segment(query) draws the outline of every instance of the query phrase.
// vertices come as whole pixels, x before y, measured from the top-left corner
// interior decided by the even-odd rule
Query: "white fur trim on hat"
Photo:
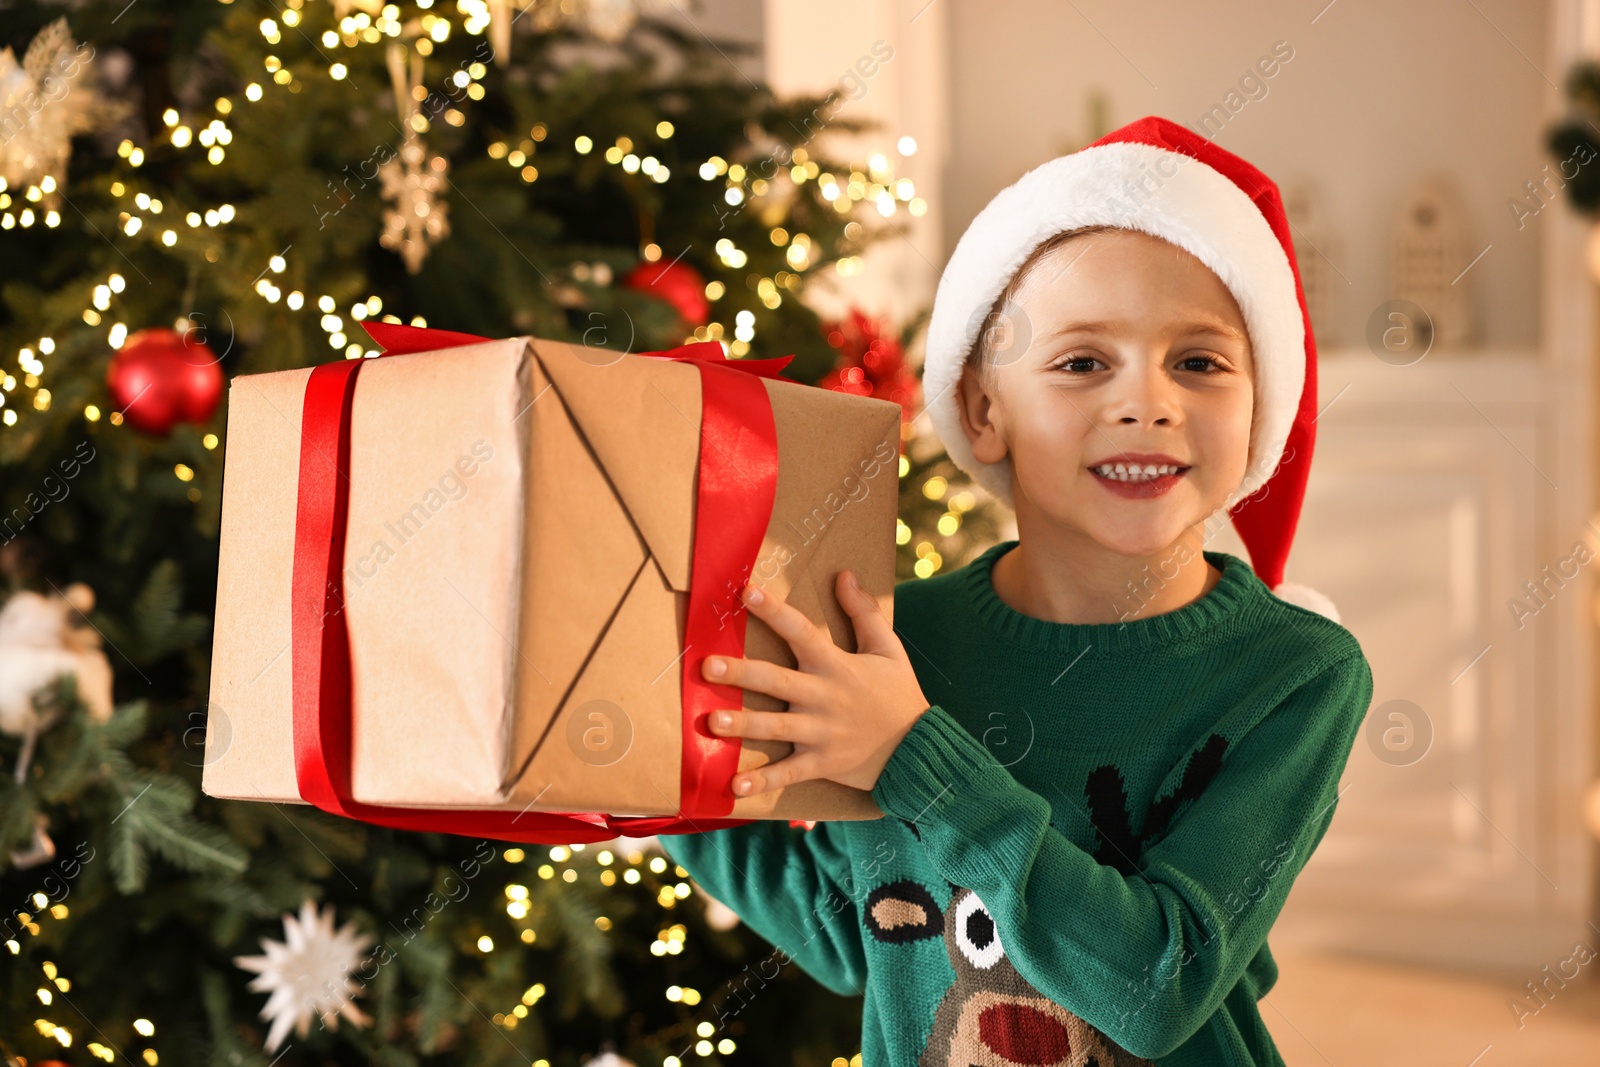
[[[1255,493],[1275,472],[1300,403],[1306,370],[1305,328],[1295,276],[1282,245],[1256,204],[1229,178],[1191,156],[1142,143],[1118,142],[1093,146],[1040,164],[999,193],[977,215],[958,242],[938,286],[927,335],[923,382],[928,412],[949,456],[962,469],[1012,510],[1010,456],[992,464],[978,462],[961,426],[956,387],[967,355],[993,302],[1032,250],[1056,233],[1090,225],[1109,225],[1140,230],[1192,253],[1225,283],[1238,304],[1251,340],[1255,377],[1249,468],[1230,505]]]
[[[1341,622],[1341,617],[1333,601],[1325,594],[1315,588],[1287,581],[1283,581],[1272,591],[1274,595],[1287,602],[1325,616],[1337,623]]]

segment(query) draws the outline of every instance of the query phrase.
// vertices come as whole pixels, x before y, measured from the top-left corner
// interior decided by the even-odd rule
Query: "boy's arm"
[[[915,823],[929,861],[951,882],[972,889],[993,917],[1001,947],[1026,980],[1137,1056],[1154,1059],[1169,1054],[1196,1032],[1221,1004],[1264,942],[1295,878],[1333,819],[1339,779],[1373,694],[1370,668],[1359,650],[1317,672],[1231,745],[1209,785],[1172,823],[1166,836],[1128,860],[1141,868],[1128,876],[1098,861],[1050,825],[1052,801],[1084,808],[1083,800],[1061,789],[1048,798],[1021,785],[985,746],[937,704],[924,713],[894,752],[872,792],[884,812]]]
[[[841,995],[857,995],[865,990],[866,962],[850,860],[839,828],[827,822],[818,822],[809,830],[789,826],[786,820],[757,820],[741,826],[699,833],[659,834],[656,838],[671,859],[683,866],[707,893],[728,906],[751,928],[828,989]]]

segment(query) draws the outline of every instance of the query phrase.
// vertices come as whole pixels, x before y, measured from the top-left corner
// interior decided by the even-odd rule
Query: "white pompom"
[[[1341,621],[1340,615],[1332,600],[1318,590],[1302,584],[1284,581],[1271,591],[1282,600],[1325,616],[1337,623]]]

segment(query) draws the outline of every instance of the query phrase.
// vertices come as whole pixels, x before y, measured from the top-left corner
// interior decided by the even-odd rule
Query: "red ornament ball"
[[[653,296],[670,304],[691,328],[705,325],[710,319],[710,303],[705,294],[706,280],[692,267],[679,261],[664,263],[657,261],[638,264],[623,280],[624,287]]]
[[[216,356],[194,329],[183,335],[169,328],[153,327],[134,332],[112,358],[107,369],[107,386],[112,405],[132,427],[151,435],[165,437],[179,423],[203,424],[214,413],[222,396],[224,377]]]

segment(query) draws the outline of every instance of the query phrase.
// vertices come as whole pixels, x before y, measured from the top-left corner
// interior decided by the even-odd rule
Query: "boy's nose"
[[[1072,1050],[1066,1027],[1056,1019],[1030,1006],[1020,1004],[1002,1003],[985,1008],[978,1016],[979,1036],[984,1046],[1011,1063],[1026,1065],[1048,1065],[1064,1062]]]
[[[1116,383],[1112,409],[1121,422],[1133,421],[1154,423],[1170,419],[1177,406],[1178,386],[1157,366],[1152,368],[1130,369],[1122,373]]]

